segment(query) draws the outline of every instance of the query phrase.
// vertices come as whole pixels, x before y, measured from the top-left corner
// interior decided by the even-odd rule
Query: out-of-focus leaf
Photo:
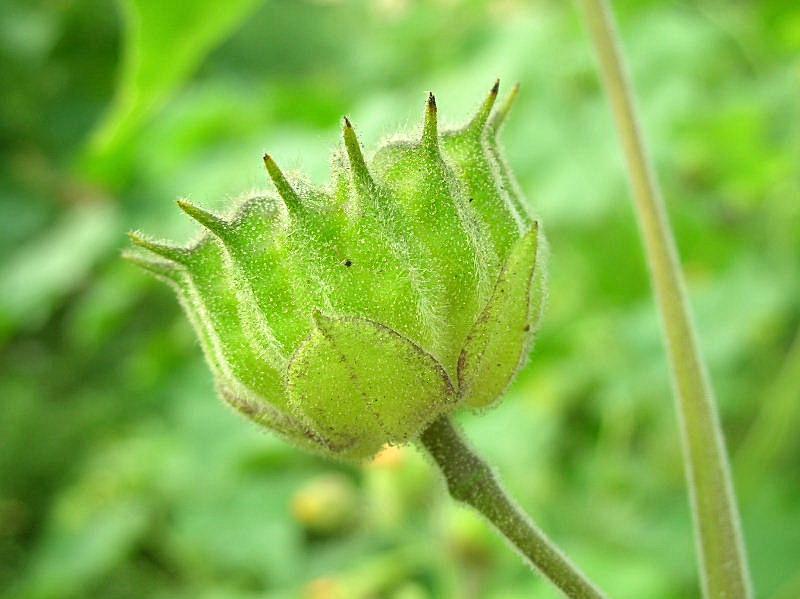
[[[60,299],[80,285],[92,268],[113,246],[121,233],[119,215],[115,208],[109,205],[92,204],[77,207],[63,216],[60,222],[21,248],[0,266],[0,341],[19,329],[30,330],[40,326],[50,315]]]
[[[28,580],[17,593],[18,599],[58,599],[81,596],[81,589],[125,556],[126,552],[145,529],[147,522],[147,511],[141,502],[133,502],[113,504],[92,515],[91,526],[87,523],[76,530],[63,527],[49,536],[43,545]]]
[[[121,5],[125,24],[125,57],[116,96],[111,109],[96,131],[90,144],[87,166],[92,176],[101,181],[113,184],[119,175],[118,161],[125,152],[124,147],[181,85],[197,68],[205,57],[259,4],[260,0],[231,0],[224,2],[205,0],[166,3],[155,0],[124,0]]]

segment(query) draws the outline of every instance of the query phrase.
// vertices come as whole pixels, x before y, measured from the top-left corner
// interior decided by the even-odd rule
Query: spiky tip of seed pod
[[[403,444],[416,438],[434,419],[461,406],[483,408],[496,403],[525,360],[538,324],[544,295],[544,242],[540,227],[532,217],[495,139],[517,95],[517,87],[497,106],[499,85],[496,81],[472,118],[460,129],[440,131],[436,98],[430,93],[426,101],[421,135],[385,143],[368,162],[349,119],[343,118],[342,143],[334,158],[334,185],[320,190],[287,177],[268,153],[263,163],[277,193],[249,198],[225,218],[182,199],[178,207],[203,226],[205,233],[191,246],[161,243],[134,232],[130,237],[137,249],[125,257],[173,285],[195,329],[223,399],[240,413],[300,446],[351,461],[368,458],[387,444]]]
[[[367,191],[372,182],[372,180],[354,129],[349,119],[345,115],[344,120],[343,137],[353,179],[356,186],[363,191]]]
[[[486,130],[487,123],[492,112],[499,90],[500,81],[497,79],[492,87],[483,103],[473,118],[465,128],[465,129],[475,136],[481,136]]]
[[[225,239],[229,231],[230,227],[222,218],[195,205],[182,199],[177,201],[179,208],[214,234],[221,239]]]

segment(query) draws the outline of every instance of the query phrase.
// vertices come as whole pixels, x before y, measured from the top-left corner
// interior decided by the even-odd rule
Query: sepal
[[[499,399],[526,359],[538,322],[541,290],[534,275],[540,256],[539,231],[536,223],[513,247],[498,279],[490,300],[480,315],[469,335],[460,356],[458,367],[459,390],[467,405],[473,408],[486,408]]]
[[[329,317],[316,311],[314,329],[289,362],[287,380],[291,407],[322,437],[343,448],[341,457],[358,460],[372,456],[386,443],[404,443],[411,440],[438,416],[449,411],[455,406],[456,396],[446,373],[434,358],[403,336],[384,326],[367,319],[354,317]]]

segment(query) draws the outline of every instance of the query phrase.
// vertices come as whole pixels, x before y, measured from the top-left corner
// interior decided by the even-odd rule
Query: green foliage
[[[119,180],[119,175],[114,173],[125,159],[125,146],[131,142],[137,131],[169,98],[174,92],[198,67],[203,58],[256,8],[258,0],[231,0],[223,4],[212,0],[165,3],[152,0],[122,0],[120,4],[126,25],[123,65],[113,106],[94,135],[87,165],[95,177],[108,184]]]
[[[34,239],[3,264],[0,270],[0,288],[7,290],[0,297],[0,340],[17,327],[34,328],[42,325],[77,280],[84,278],[94,262],[115,247],[116,237],[118,233],[117,217],[112,207],[94,207],[89,208],[79,207],[64,215],[62,222],[48,230],[47,234]]]
[[[458,419],[527,510],[613,598],[683,599],[697,595],[690,524],[668,381],[653,304],[614,133],[579,16],[564,2],[324,2],[275,0],[258,5],[138,127],[116,159],[87,166],[86,145],[115,96],[124,30],[104,0],[62,4],[10,0],[0,3],[0,270],[23,273],[2,279],[3,332],[0,350],[0,597],[16,599],[46,594],[58,599],[290,599],[302,597],[404,597],[507,599],[556,597],[483,523],[446,501],[425,461],[411,449],[394,449],[363,469],[331,464],[295,449],[221,408],[195,336],[168,289],[119,259],[126,229],[140,227],[162,237],[189,240],[195,229],[173,203],[179,196],[221,211],[237,196],[267,187],[258,157],[267,149],[290,171],[298,167],[319,185],[329,172],[328,157],[344,113],[358,115],[358,132],[368,148],[399,124],[416,122],[420,89],[437,89],[441,114],[466,120],[488,76],[521,83],[522,92],[502,136],[508,161],[546,228],[550,248],[548,309],[537,336],[535,356],[495,409]],[[792,599],[800,595],[800,512],[798,472],[797,333],[800,326],[797,78],[800,8],[785,0],[739,3],[638,1],[615,3],[687,277],[732,454],[758,597]],[[293,514],[294,499],[314,479],[332,474],[350,481],[361,507],[352,526],[321,539]],[[112,173],[113,187],[87,183],[85,171]]]

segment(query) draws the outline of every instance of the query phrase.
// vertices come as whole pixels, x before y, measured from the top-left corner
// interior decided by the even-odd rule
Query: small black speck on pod
[[[353,263],[352,262],[350,259],[347,259],[343,262],[344,266],[348,267],[348,268],[352,266]]]

